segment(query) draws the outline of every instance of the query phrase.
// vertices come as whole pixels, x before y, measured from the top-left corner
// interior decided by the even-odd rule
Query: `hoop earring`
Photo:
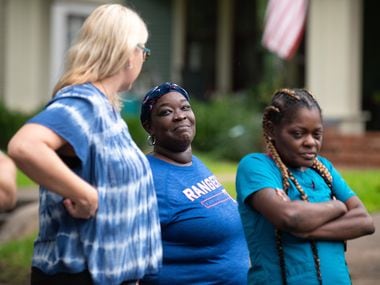
[[[156,140],[155,137],[151,136],[150,134],[147,139],[147,141],[148,145],[153,146],[156,144]]]

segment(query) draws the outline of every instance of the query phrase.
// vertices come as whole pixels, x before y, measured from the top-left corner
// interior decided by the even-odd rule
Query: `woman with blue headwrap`
[[[141,110],[141,121],[144,128],[149,134],[149,141],[153,148],[153,152],[147,155],[152,169],[158,202],[163,244],[163,266],[158,275],[146,277],[142,284],[234,284],[238,285],[247,283],[248,261],[248,253],[236,202],[227,192],[207,167],[193,154],[191,145],[196,132],[196,120],[189,101],[189,94],[181,87],[170,82],[166,82],[150,90],[143,99]]]

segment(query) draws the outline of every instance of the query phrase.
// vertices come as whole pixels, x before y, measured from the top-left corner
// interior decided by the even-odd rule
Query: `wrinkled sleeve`
[[[63,98],[53,99],[46,107],[45,109],[27,122],[28,123],[33,123],[42,125],[48,128],[64,139],[66,141],[72,146],[76,154],[82,162],[87,160],[90,142],[89,142],[91,126],[89,125],[94,123],[95,119],[94,108],[90,101],[83,98],[75,97],[65,97]]]
[[[238,166],[236,178],[236,185],[237,197],[240,202],[245,202],[248,197],[254,193],[260,190],[265,188],[282,189],[281,176],[279,176],[279,172],[274,169],[269,160],[264,156],[252,154],[244,157],[240,162]]]

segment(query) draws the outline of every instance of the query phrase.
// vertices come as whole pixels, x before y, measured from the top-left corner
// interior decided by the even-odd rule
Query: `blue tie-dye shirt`
[[[60,272],[76,273],[88,269],[95,284],[110,285],[118,285],[126,280],[140,279],[146,274],[156,272],[161,262],[162,254],[159,219],[151,171],[146,158],[133,141],[129,133],[127,125],[105,96],[93,84],[86,84],[64,87],[51,101],[44,110],[29,121],[29,123],[36,123],[47,127],[67,141],[73,148],[79,160],[70,166],[73,171],[96,188],[99,196],[99,206],[95,217],[87,220],[72,218],[62,204],[63,197],[40,186],[40,227],[38,236],[35,242],[32,265],[49,274]]]

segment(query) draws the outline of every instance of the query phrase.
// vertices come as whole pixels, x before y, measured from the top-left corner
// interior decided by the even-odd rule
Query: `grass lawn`
[[[34,183],[34,182],[22,172],[18,170],[16,180],[17,178],[17,184],[19,188],[27,187],[35,184]]]
[[[12,241],[0,246],[0,284],[17,285],[24,285],[30,283],[25,283],[29,275],[33,246],[34,235],[29,236],[21,238],[22,239]]]
[[[369,212],[380,212],[380,169],[375,170],[342,170],[341,172],[346,181],[350,186],[358,195],[365,205]]]
[[[34,235],[15,240],[0,246],[0,283],[15,285],[25,285],[25,279],[28,275],[31,261],[33,243]],[[361,170],[341,170],[342,175],[351,187],[359,196],[370,212],[375,212],[380,211],[380,169],[372,170]],[[206,155],[201,154],[197,154],[214,173],[225,187],[228,192],[234,197],[236,196],[235,189],[235,176],[237,163],[233,163],[224,161],[216,161]],[[29,186],[33,183],[23,174],[19,173],[17,178],[19,187]]]

